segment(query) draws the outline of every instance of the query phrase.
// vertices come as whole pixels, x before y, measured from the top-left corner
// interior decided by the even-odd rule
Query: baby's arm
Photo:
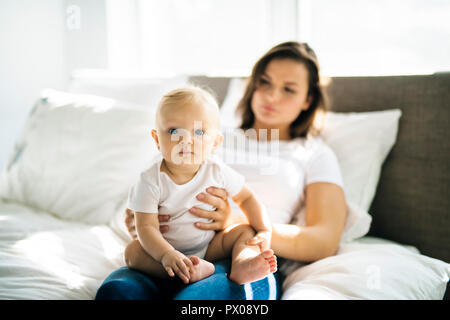
[[[254,237],[263,240],[261,246],[262,251],[266,250],[270,248],[271,234],[272,228],[270,220],[265,210],[265,208],[256,198],[254,194],[248,187],[244,186],[240,192],[231,199],[236,202],[247,217],[250,224],[255,230],[258,234]],[[255,244],[261,242],[258,241],[253,243]]]
[[[137,235],[140,243],[144,250],[157,261],[162,264],[169,275],[173,277],[175,273],[183,280],[186,282],[185,279],[189,280],[189,270],[192,266],[191,260],[178,251],[165,240],[159,230],[158,214],[153,214],[137,212],[135,214]]]
[[[138,212],[135,213],[136,225],[136,229],[139,241],[146,252],[156,260],[160,262],[163,255],[170,250],[175,250],[163,237],[159,229],[159,222],[156,214],[153,214]]]

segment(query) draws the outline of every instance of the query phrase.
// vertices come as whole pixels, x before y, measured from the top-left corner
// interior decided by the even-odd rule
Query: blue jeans
[[[263,279],[249,284],[239,285],[228,279],[227,274],[230,269],[231,260],[222,260],[215,263],[215,273],[207,278],[192,284],[186,285],[177,277],[168,279],[153,278],[145,274],[127,267],[122,267],[114,271],[106,278],[98,290],[95,299],[98,300],[160,300],[164,299],[185,300],[272,300],[279,299],[281,295],[281,274],[277,272]]]

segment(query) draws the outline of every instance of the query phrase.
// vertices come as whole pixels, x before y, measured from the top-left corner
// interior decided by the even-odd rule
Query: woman
[[[319,111],[326,109],[325,95],[320,84],[319,68],[316,55],[306,43],[286,42],[273,47],[255,64],[243,97],[237,108],[242,116],[241,130],[254,129],[256,143],[262,143],[266,138],[273,139],[278,135],[279,142],[278,169],[274,174],[258,175],[258,162],[241,164],[233,167],[248,178],[250,184],[267,207],[273,224],[272,249],[279,258],[302,262],[312,262],[336,254],[344,227],[347,209],[338,162],[332,150],[312,135],[314,131],[314,120]],[[187,286],[172,280],[151,279],[143,273],[123,267],[113,272],[104,282],[97,293],[96,299],[152,299],[163,298],[186,299],[271,299],[280,297],[281,276],[280,272],[249,285],[239,286],[227,279],[228,261],[215,262],[216,272],[211,277]],[[233,209],[224,190],[211,187],[204,193],[197,196],[199,200],[216,207],[216,211],[206,211],[196,208],[190,209],[193,215],[214,220],[210,223],[196,223],[197,228],[208,230],[221,230],[234,223],[246,223],[245,218]],[[132,236],[136,238],[133,212],[127,210],[125,222]],[[296,214],[299,218],[299,225],[289,224]],[[160,221],[166,221],[167,217],[160,215]],[[168,230],[161,226],[161,233]]]

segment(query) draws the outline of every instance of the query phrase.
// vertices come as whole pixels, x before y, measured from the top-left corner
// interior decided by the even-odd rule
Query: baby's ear
[[[157,136],[157,131],[154,129],[152,129],[151,132],[151,134],[153,138],[155,141],[156,145],[158,149],[159,150],[160,150],[159,139],[158,134]]]
[[[220,132],[218,132],[216,136],[216,138],[214,144],[214,148],[216,148],[220,146],[223,142],[224,138],[223,134]]]
[[[216,150],[222,143],[224,139],[224,137],[222,133],[218,132],[216,135],[212,151],[214,153]]]

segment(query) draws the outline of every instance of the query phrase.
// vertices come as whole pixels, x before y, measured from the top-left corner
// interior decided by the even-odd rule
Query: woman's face
[[[280,129],[280,138],[283,133],[287,133],[290,125],[298,116],[302,110],[306,110],[310,104],[310,100],[308,96],[308,71],[304,64],[291,59],[273,59],[267,66],[265,71],[259,80],[259,84],[253,94],[251,102],[251,107],[255,117],[254,128]]]

